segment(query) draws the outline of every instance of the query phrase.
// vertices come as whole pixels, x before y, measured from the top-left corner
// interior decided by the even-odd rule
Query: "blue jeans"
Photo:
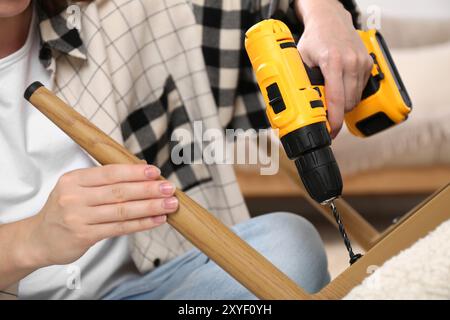
[[[314,227],[305,219],[297,215],[286,213],[273,213],[254,218],[233,227],[234,231],[281,270],[308,292],[313,293],[318,291],[328,283],[330,279],[327,267],[327,259],[321,239]],[[256,297],[197,249],[193,249],[137,279],[126,282],[120,285],[103,298],[108,299],[144,299],[148,300],[173,299],[256,299]]]

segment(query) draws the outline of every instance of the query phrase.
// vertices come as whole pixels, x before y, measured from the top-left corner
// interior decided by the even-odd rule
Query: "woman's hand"
[[[297,14],[303,19],[305,30],[298,44],[298,48],[304,62],[311,67],[319,66],[325,78],[325,93],[328,110],[328,119],[332,130],[331,134],[334,139],[342,127],[345,112],[351,111],[360,101],[362,92],[369,78],[373,63],[364,45],[353,26],[351,16],[337,0],[297,0],[296,5]]]
[[[160,176],[160,170],[152,165],[111,165],[93,168],[76,170],[63,175],[58,182],[41,211],[34,217],[30,234],[26,242],[28,247],[27,253],[33,256],[38,261],[37,265],[43,266],[57,264],[68,264],[78,259],[92,246],[100,240],[150,229],[163,224],[166,220],[166,215],[175,211],[178,206],[178,201],[174,196],[175,188],[172,183],[162,180],[157,180]]]

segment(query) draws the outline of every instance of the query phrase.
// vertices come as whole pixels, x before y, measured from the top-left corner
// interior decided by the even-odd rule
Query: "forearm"
[[[298,18],[306,25],[310,19],[315,19],[318,17],[322,17],[326,19],[327,17],[326,11],[329,10],[344,9],[344,8],[341,2],[337,0],[295,0],[295,11]],[[349,18],[351,18],[350,12],[348,12]]]
[[[4,290],[11,285],[17,282],[32,272],[39,268],[44,266],[39,257],[37,250],[33,250],[33,244],[31,240],[31,236],[33,228],[36,223],[35,218],[31,217],[17,222],[1,225],[0,226],[0,290]]]

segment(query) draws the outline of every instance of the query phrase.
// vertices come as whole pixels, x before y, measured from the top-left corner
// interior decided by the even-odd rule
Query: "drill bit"
[[[350,240],[345,230],[343,223],[339,214],[336,206],[333,200],[332,199],[329,203],[331,209],[339,229],[339,231],[343,239],[345,245],[349,254],[350,260],[350,266],[360,258],[362,257],[362,255],[358,253],[356,255],[353,251]]]

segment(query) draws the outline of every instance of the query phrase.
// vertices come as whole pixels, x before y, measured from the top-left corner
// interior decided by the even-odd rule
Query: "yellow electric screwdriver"
[[[279,129],[279,136],[289,159],[294,160],[302,181],[309,195],[320,204],[329,204],[335,217],[349,254],[351,264],[357,260],[361,255],[353,253],[350,242],[335,206],[333,200],[341,195],[343,186],[340,172],[331,149],[330,127],[327,120],[327,110],[324,87],[324,79],[319,68],[309,68],[302,60],[289,28],[281,21],[270,19],[259,22],[246,32],[245,46],[256,76],[257,81],[265,101],[267,118],[273,128]],[[350,112],[345,115],[345,123],[352,134],[363,137],[372,135],[405,120],[412,108],[412,104],[387,47],[380,33],[375,30],[357,31],[374,62],[370,78],[362,94],[361,102]]]
[[[279,136],[289,158],[295,161],[300,176],[310,196],[320,203],[327,203],[342,194],[342,181],[340,172],[330,147],[331,143],[324,90],[324,79],[318,67],[311,68],[304,64],[288,27],[282,21],[270,19],[259,22],[246,32],[245,46],[266,104],[266,114],[272,127],[279,129]],[[350,132],[355,135],[365,137],[381,131],[406,119],[412,107],[411,102],[386,45],[380,33],[374,30],[358,32],[374,62],[371,76],[365,88],[359,105],[345,115],[345,122]]]

